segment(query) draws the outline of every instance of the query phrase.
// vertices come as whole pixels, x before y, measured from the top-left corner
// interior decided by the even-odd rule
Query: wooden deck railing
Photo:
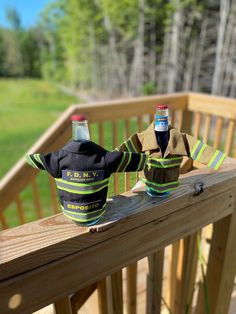
[[[236,228],[236,162],[224,166],[219,172],[213,173],[206,168],[194,171],[183,176],[179,190],[166,199],[152,199],[141,189],[116,196],[108,204],[107,212],[100,225],[89,228],[79,227],[60,214],[1,232],[0,293],[1,297],[0,308],[0,313],[30,313],[46,305],[59,300],[72,299],[74,293],[94,284],[106,276],[116,273],[124,267],[146,256],[163,248],[177,240],[187,236],[213,222],[214,229],[207,271],[207,282],[210,308],[215,310],[210,313],[226,314],[230,298],[234,279],[236,256],[235,250]],[[112,305],[115,313],[123,313],[115,310],[122,307],[122,282],[113,277],[113,288],[114,298],[118,304]],[[195,186],[199,181],[204,185],[204,192],[196,196]],[[71,313],[69,301],[67,306],[63,313]],[[152,289],[148,291],[149,295],[158,283],[154,283]],[[198,313],[205,313],[202,308]],[[152,276],[152,269],[148,276]]]
[[[134,99],[84,105],[74,105],[67,109],[30,150],[30,152],[48,152],[58,149],[70,138],[71,130],[70,115],[77,113],[86,114],[89,120],[92,139],[109,149],[115,147],[132,133],[143,129],[153,118],[156,103],[169,103],[171,108],[172,124],[181,130],[201,138],[215,147],[224,150],[229,156],[236,156],[235,145],[236,100],[193,93],[178,93],[169,95],[160,95]],[[103,241],[103,235],[107,234],[116,242],[116,235],[112,232],[134,218],[143,222],[136,230],[145,230],[145,221],[135,214],[140,212],[149,219],[149,215],[156,207],[150,204],[146,197],[141,192],[139,199],[129,192],[124,196],[115,198],[112,206],[115,211],[121,199],[126,207],[134,202],[132,214],[127,217],[123,209],[120,214],[124,213],[125,217],[120,216],[113,218],[120,221],[103,224],[102,229],[106,225],[109,231],[99,232],[92,234],[86,230],[74,226],[59,215],[2,232],[3,256],[1,274],[2,283],[0,295],[3,299],[4,310],[11,302],[11,282],[18,282],[20,286],[24,283],[17,280],[22,276],[29,279],[25,287],[23,300],[19,308],[22,312],[17,309],[13,312],[26,313],[56,300],[53,292],[46,297],[46,288],[44,297],[38,301],[31,299],[28,304],[26,289],[31,297],[30,286],[34,287],[34,280],[31,274],[41,273],[41,268],[50,272],[47,263],[63,265],[66,256],[76,254],[81,250],[90,252],[89,245],[98,245],[91,240]],[[150,239],[156,249],[146,249],[142,256],[148,255],[149,267],[148,291],[157,291],[160,296],[162,285],[160,280],[153,286],[156,279],[162,272],[166,245],[172,243],[171,265],[170,270],[168,304],[174,314],[182,314],[192,302],[192,293],[195,284],[198,261],[197,238],[204,237],[204,232],[200,231],[203,225],[215,222],[212,243],[213,249],[217,250],[217,240],[228,242],[228,234],[230,230],[232,207],[224,219],[218,214],[206,221],[201,209],[198,213],[201,223],[190,230],[188,226],[189,221],[182,222],[184,232],[177,235],[173,232],[173,237],[160,245],[158,241]],[[35,211],[34,220],[59,212],[54,181],[50,178],[42,183],[39,173],[25,163],[22,158],[0,182],[0,219],[3,229],[8,229],[13,219],[17,218],[19,225],[33,219],[28,214]],[[120,270],[112,274],[118,268],[128,265],[127,274],[128,314],[136,313],[136,285],[137,259],[141,256],[135,255],[123,260],[118,266],[111,266],[99,276],[91,277],[84,285],[80,282],[76,285],[67,281],[68,286],[64,286],[60,279],[60,285],[51,283],[53,288],[63,289],[55,295],[62,298],[55,303],[57,313],[70,313],[63,310],[67,305],[72,307],[73,314],[94,289],[98,288],[100,297],[100,313],[107,313],[106,302],[102,302],[107,289],[105,275],[111,274],[113,290],[118,294],[113,299],[114,313],[122,313],[120,307],[122,275]],[[179,202],[187,208],[192,209],[192,200],[197,201],[196,206],[215,206],[214,197],[209,197],[209,203],[205,203],[205,197],[192,198],[192,187],[185,184],[167,200],[159,202],[158,209],[161,213],[168,205],[173,212],[163,215],[173,217],[179,212]],[[114,175],[112,193],[116,195],[129,190],[136,179],[133,175],[124,175]],[[158,313],[162,301],[152,298],[152,294],[148,293],[149,306],[147,306],[147,313]],[[51,195],[47,203],[47,213],[41,197],[46,192]],[[198,309],[203,307],[202,288],[199,288]],[[218,186],[218,176],[212,174],[208,177],[217,180],[216,184],[211,182],[214,191]],[[155,217],[150,216],[147,226],[155,226]],[[227,255],[222,248],[223,252],[219,257],[222,266]],[[226,185],[233,182],[227,168]],[[134,237],[136,228],[131,226],[128,233]],[[2,294],[4,285],[8,286],[8,295]],[[222,203],[218,197],[219,206],[226,204],[222,195]],[[74,293],[83,286],[87,286],[81,293]],[[117,235],[118,238],[126,232],[123,228]],[[34,237],[31,232],[35,229],[40,231]],[[25,247],[19,245],[18,239],[24,241]],[[214,272],[214,261],[209,256],[209,266],[212,262]],[[65,231],[63,236],[59,237],[58,230]],[[78,247],[85,239],[86,247]],[[189,235],[180,241],[173,242],[185,235]],[[73,298],[63,297],[73,292]],[[60,255],[61,245],[66,252]],[[224,237],[219,232],[221,227],[224,231]],[[211,232],[207,231],[207,237],[211,237]],[[157,226],[163,226],[159,222],[157,217]],[[183,182],[192,179],[188,176]],[[132,247],[132,251],[136,252],[136,247]],[[224,301],[224,310],[228,303]],[[136,205],[136,200],[143,201]],[[49,254],[49,247],[54,250]],[[50,282],[50,275],[45,282]],[[32,295],[37,292],[32,288]],[[221,281],[221,270],[218,277]],[[20,298],[18,295],[12,302]],[[219,174],[220,181],[223,174]],[[114,253],[106,251],[108,255]],[[41,283],[40,290],[44,289]],[[215,276],[211,272],[209,276]],[[104,255],[107,263],[108,258]],[[215,291],[214,296],[219,293]]]

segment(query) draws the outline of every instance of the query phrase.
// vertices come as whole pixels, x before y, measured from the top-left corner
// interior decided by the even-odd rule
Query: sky
[[[0,25],[6,27],[10,26],[9,25],[5,16],[5,11],[6,7],[12,7],[16,8],[19,14],[20,14],[22,26],[26,28],[30,26],[33,26],[36,22],[39,14],[47,4],[48,4],[53,1],[51,0],[0,0]]]

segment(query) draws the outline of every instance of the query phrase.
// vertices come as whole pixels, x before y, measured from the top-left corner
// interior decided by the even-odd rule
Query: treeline
[[[11,29],[0,29],[0,76],[42,76],[80,89],[103,93],[109,96],[134,95],[190,90],[220,94],[232,97],[236,97],[236,7],[233,0],[175,0],[171,1],[163,0],[122,0],[118,1],[106,0],[56,0],[43,10],[39,23],[33,28],[24,31],[20,26],[20,20],[16,13],[9,15],[12,25]]]

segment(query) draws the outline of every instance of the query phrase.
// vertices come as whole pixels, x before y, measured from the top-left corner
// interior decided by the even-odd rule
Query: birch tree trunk
[[[167,90],[168,93],[173,92],[176,90],[177,70],[178,64],[179,44],[179,35],[180,37],[179,27],[181,23],[182,14],[181,5],[179,1],[180,0],[176,0],[176,10],[173,16],[173,22],[171,36],[170,58],[170,65],[168,73]]]
[[[216,51],[215,66],[213,75],[212,86],[212,91],[213,95],[218,93],[220,88],[219,83],[219,79],[221,74],[222,68],[222,53],[224,44],[224,40],[226,28],[227,18],[229,13],[230,5],[230,0],[221,0],[220,3],[220,22],[219,26],[217,44]]]

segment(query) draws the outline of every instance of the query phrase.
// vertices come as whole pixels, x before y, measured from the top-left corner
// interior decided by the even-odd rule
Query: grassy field
[[[70,104],[78,102],[78,100],[63,93],[53,84],[41,80],[23,79],[0,79],[0,123],[1,127],[0,138],[1,150],[0,177],[2,177],[29,148],[50,125]]]
[[[16,162],[20,159],[39,137],[57,118],[67,107],[73,103],[77,103],[78,99],[69,96],[61,92],[56,85],[51,83],[40,80],[26,79],[0,79],[0,123],[1,127],[0,138],[1,151],[0,174],[2,178]],[[47,176],[43,173],[38,176],[37,180],[41,188],[40,193],[45,216],[50,214],[50,196],[48,192]],[[32,192],[30,186],[21,195],[25,210],[27,222],[36,219],[32,198]],[[10,227],[20,224],[17,218],[16,208],[13,203],[6,211],[6,217]]]

